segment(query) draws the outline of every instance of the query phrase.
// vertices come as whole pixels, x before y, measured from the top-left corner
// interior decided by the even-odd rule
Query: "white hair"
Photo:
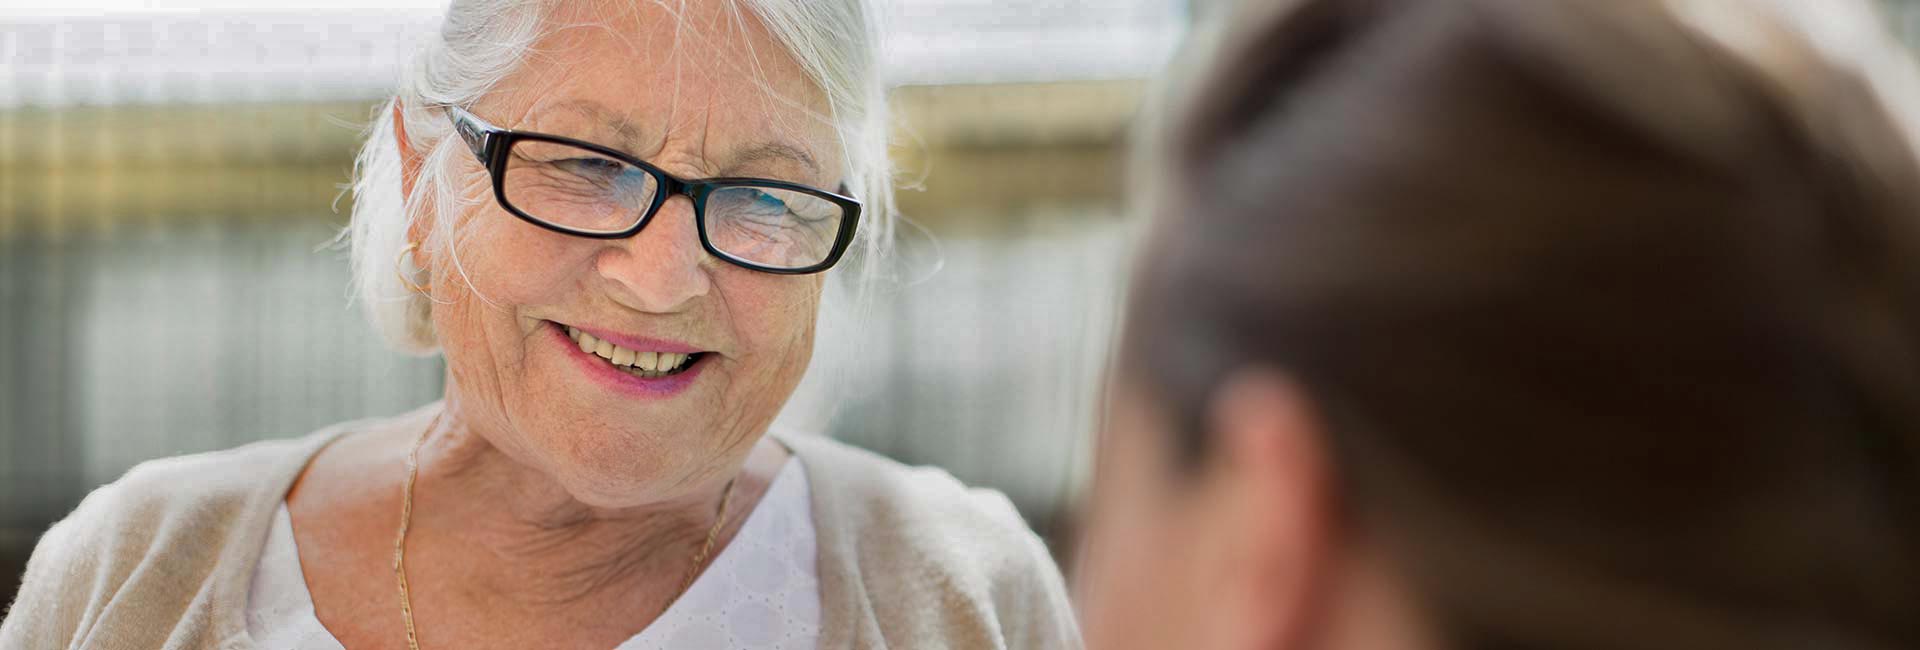
[[[430,209],[437,225],[421,249],[445,253],[456,269],[460,267],[451,224],[463,199],[448,171],[456,156],[470,154],[441,113],[423,107],[470,106],[512,73],[551,26],[544,22],[559,0],[452,0],[438,33],[425,42],[402,72],[394,96],[380,105],[356,160],[351,191],[354,198],[350,223],[340,237],[351,244],[352,292],[383,339],[400,351],[424,355],[438,351],[429,297],[409,289],[401,278],[419,276],[409,259],[403,259],[411,216]],[[880,270],[893,238],[894,210],[887,135],[890,123],[878,60],[879,34],[876,14],[865,0],[717,0],[728,3],[736,15],[744,5],[784,47],[826,97],[831,115],[819,116],[830,121],[840,138],[846,189],[864,204],[854,249],[851,280],[863,300]],[[410,195],[403,195],[401,155],[393,123],[396,102],[401,108],[410,147],[421,155],[420,171]]]

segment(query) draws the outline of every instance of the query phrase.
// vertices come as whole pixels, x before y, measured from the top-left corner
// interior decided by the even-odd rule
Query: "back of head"
[[[1920,175],[1910,123],[1911,67],[1862,6],[1850,2],[1738,3],[1725,0],[1303,0],[1279,9],[1246,9],[1168,119],[1151,234],[1124,345],[1133,373],[1184,425],[1176,444],[1191,459],[1207,446],[1201,409],[1222,378],[1240,365],[1269,364],[1295,377],[1328,421],[1328,444],[1344,515],[1383,539],[1451,647],[1920,648],[1920,206]]]

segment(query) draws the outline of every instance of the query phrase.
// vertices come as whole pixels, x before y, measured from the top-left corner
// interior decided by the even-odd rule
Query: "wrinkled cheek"
[[[466,227],[465,245],[459,252],[460,272],[442,272],[438,281],[445,283],[445,289],[436,293],[435,322],[452,366],[457,355],[465,378],[491,380],[520,369],[526,359],[536,323],[519,317],[520,306],[558,302],[564,292],[560,276],[569,260],[538,234],[528,234],[513,223],[500,223],[502,219],[481,219]]]
[[[488,281],[496,277],[492,269],[476,269],[469,276],[473,284],[469,287],[457,276],[445,280],[450,284],[435,296],[440,302],[434,306],[434,320],[452,384],[465,408],[471,412],[481,409],[503,418],[510,412],[527,358],[527,346],[533,343],[512,307],[520,297],[512,286]]]
[[[784,366],[791,370],[789,380],[796,382],[805,370],[811,359],[817,324],[817,302],[797,307],[792,318],[795,325],[788,344],[789,351]]]
[[[487,343],[489,337],[481,321],[481,307],[469,292],[463,291],[446,302],[435,306],[435,325],[440,335],[443,353],[450,374],[456,386],[469,398],[478,393],[491,394],[497,392],[497,373],[492,371],[494,353]]]
[[[762,331],[750,334],[761,338],[757,347],[768,351],[767,362],[762,368],[765,384],[791,389],[800,379],[811,359],[820,297],[817,285],[804,285],[776,293],[765,312],[766,316],[755,320],[765,325]]]
[[[701,411],[707,419],[700,428],[711,432],[729,447],[744,446],[757,437],[778,414],[804,374],[811,357],[818,293],[808,291],[808,284],[774,282],[770,277],[755,277],[729,271],[718,277],[718,299],[723,301],[723,316],[739,355],[721,367],[725,370],[702,375],[701,382],[714,382],[710,401]]]

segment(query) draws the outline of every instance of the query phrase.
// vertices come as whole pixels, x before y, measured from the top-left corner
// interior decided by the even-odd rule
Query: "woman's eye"
[[[570,158],[557,160],[552,163],[558,167],[577,174],[600,176],[611,176],[621,174],[625,165],[617,161],[601,158],[581,157],[583,158]]]
[[[756,191],[756,195],[752,202],[752,208],[758,211],[767,212],[784,212],[788,209],[785,201],[769,193]]]
[[[760,217],[785,214],[788,210],[788,204],[779,197],[770,193],[749,188],[739,188],[724,193],[710,208],[717,208],[721,210]]]

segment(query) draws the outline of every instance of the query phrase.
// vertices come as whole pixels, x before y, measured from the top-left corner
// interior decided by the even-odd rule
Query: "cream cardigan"
[[[345,423],[296,439],[264,442],[224,451],[146,462],[88,496],[73,513],[42,536],[29,562],[21,590],[0,630],[0,648],[214,648],[236,650],[255,648],[243,621],[248,587],[273,515],[296,477],[319,450],[357,423]],[[817,538],[822,610],[820,648],[1076,648],[1081,645],[1060,575],[1043,545],[999,493],[968,489],[940,470],[907,467],[822,437],[778,435],[808,470]]]

